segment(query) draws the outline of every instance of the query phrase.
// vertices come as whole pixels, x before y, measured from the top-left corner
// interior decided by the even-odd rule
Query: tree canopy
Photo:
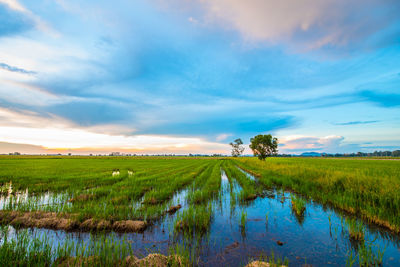
[[[266,157],[277,154],[278,150],[278,139],[275,137],[271,137],[273,136],[269,134],[267,135],[258,135],[250,139],[250,143],[249,147],[253,152],[254,156],[256,156],[261,160],[265,160]]]
[[[242,140],[239,138],[235,140],[229,144],[232,146],[232,152],[231,152],[233,157],[235,157],[240,156],[243,152],[245,148],[242,146],[243,144]]]

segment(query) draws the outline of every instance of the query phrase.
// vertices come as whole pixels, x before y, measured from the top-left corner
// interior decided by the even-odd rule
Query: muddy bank
[[[76,219],[75,216],[66,214],[59,214],[52,212],[44,212],[38,211],[30,212],[8,211],[0,211],[0,224],[5,225],[11,225],[17,228],[31,228],[31,227],[52,229],[70,231],[102,231],[113,230],[117,232],[142,232],[147,228],[147,223],[143,221],[124,220],[122,221],[113,221],[98,219],[88,219],[81,222]]]
[[[257,199],[258,196],[255,194],[250,194],[244,198],[246,199],[244,200],[249,201]]]
[[[181,257],[176,255],[166,256],[159,254],[149,254],[147,257],[140,259],[134,256],[129,256],[122,260],[117,261],[112,263],[112,267],[113,266],[137,267],[142,266],[155,266],[159,267],[176,266],[189,266],[189,263]],[[70,257],[58,259],[53,265],[63,267],[82,266],[100,266],[104,264],[98,256],[89,256],[91,257],[82,258]],[[110,264],[109,262],[106,264]]]
[[[171,206],[167,211],[168,214],[173,214],[177,212],[182,206],[179,204],[175,206]]]
[[[274,264],[270,264],[266,262],[262,261],[254,261],[245,266],[248,267],[264,267],[277,266]],[[281,267],[285,267],[283,264]]]
[[[129,256],[124,259],[116,261],[110,264],[113,266],[136,267],[149,266],[161,267],[176,266],[178,267],[183,266],[191,266],[190,262],[183,258],[177,255],[173,255],[167,256],[160,254],[150,254],[144,258],[140,259],[135,256]],[[53,266],[65,267],[86,266],[101,266],[104,264],[98,256],[90,256],[85,258],[67,257],[65,258],[57,259]],[[261,261],[253,261],[246,265],[246,267],[266,267],[275,266],[267,262]],[[106,265],[110,265],[109,261]],[[281,267],[285,267],[283,264]]]

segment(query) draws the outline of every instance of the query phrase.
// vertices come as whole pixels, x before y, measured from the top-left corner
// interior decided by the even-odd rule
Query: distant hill
[[[313,152],[305,152],[303,153],[299,156],[306,157],[321,157],[321,153]]]

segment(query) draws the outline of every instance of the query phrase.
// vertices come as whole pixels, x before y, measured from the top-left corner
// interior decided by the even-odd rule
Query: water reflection
[[[196,264],[202,266],[242,266],[251,258],[255,258],[260,255],[269,255],[273,251],[276,257],[282,258],[287,257],[291,266],[300,266],[306,263],[315,266],[345,266],[347,261],[357,253],[375,253],[376,257],[380,257],[379,253],[385,252],[381,257],[383,266],[400,266],[399,235],[376,226],[363,224],[364,234],[364,240],[355,242],[349,238],[349,226],[346,222],[346,218],[353,218],[348,215],[339,213],[328,206],[324,206],[312,201],[306,202],[306,209],[303,216],[299,217],[293,210],[291,199],[292,193],[273,189],[265,189],[261,197],[242,205],[236,199],[242,189],[237,182],[229,177],[222,170],[221,175],[221,190],[219,199],[212,201],[213,210],[210,229],[206,235],[193,235],[189,238],[174,234],[174,224],[176,216],[188,208],[187,196],[191,189],[190,187],[175,194],[167,205],[182,205],[181,209],[175,214],[168,214],[157,221],[143,234],[131,233],[118,235],[121,240],[125,238],[132,244],[133,254],[139,255],[145,255],[153,251],[167,254],[170,247],[178,243],[191,251]],[[66,237],[79,241],[89,241],[89,233],[71,233],[42,229],[31,229],[32,233],[39,234],[46,234],[54,245],[63,243]],[[40,204],[52,203],[53,195],[36,199]],[[3,209],[7,200],[1,196],[0,207]],[[27,193],[20,196],[21,201],[32,197]],[[245,212],[246,218],[243,228],[242,217]]]
[[[60,208],[64,207],[69,207],[73,204],[68,201],[71,196],[67,193],[59,193],[47,192],[39,194],[30,193],[28,188],[24,191],[14,191],[11,189],[5,194],[0,194],[0,210],[15,210],[19,209],[24,210],[41,210],[46,209],[51,207]]]

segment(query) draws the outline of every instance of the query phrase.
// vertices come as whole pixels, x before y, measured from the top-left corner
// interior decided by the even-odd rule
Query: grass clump
[[[291,195],[291,199],[292,209],[295,213],[296,215],[300,217],[304,216],[304,213],[306,209],[306,201],[302,198],[298,197],[294,195]]]
[[[265,263],[268,263],[270,267],[276,267],[289,266],[289,261],[286,256],[285,258],[276,257],[274,252],[272,251],[270,255],[271,256],[268,256],[264,254],[262,254],[256,258],[253,258],[249,260],[250,264],[248,265],[253,266],[265,266]]]
[[[49,243],[49,238],[46,234],[36,235],[32,235],[30,231],[24,230],[18,232],[9,237],[9,227],[0,227],[0,234],[1,241],[0,248],[0,263],[3,266],[156,266],[160,262],[164,263],[168,266],[190,266],[190,258],[187,250],[179,245],[170,248],[169,256],[165,256],[160,254],[152,254],[140,259],[134,256],[132,247],[130,243],[126,238],[119,240],[116,234],[107,235],[103,234],[99,235],[92,235],[87,239],[76,241],[68,238],[54,246]]]
[[[203,205],[189,206],[189,208],[178,214],[175,220],[175,228],[177,231],[181,231],[190,235],[190,236],[196,233],[203,234],[207,232],[209,228],[211,221],[212,212],[212,208],[211,204],[207,205]]]
[[[8,235],[8,226],[2,226],[0,232],[1,237],[0,254],[0,264],[3,266],[49,266],[52,261],[52,248],[48,241],[49,240],[34,237],[32,238],[26,230],[21,232],[17,234],[16,238],[10,238]]]
[[[350,250],[348,254],[348,256],[346,260],[346,266],[352,266],[358,261],[359,266],[382,266],[383,262],[383,258],[386,250],[386,247],[382,248],[378,245],[373,243],[375,242],[373,241],[366,241],[368,242],[363,242],[358,246],[356,251]]]
[[[240,222],[240,227],[243,229],[245,229],[247,220],[247,212],[243,211],[242,210]]]
[[[349,236],[352,240],[359,241],[364,241],[365,236],[365,232],[363,223],[362,223],[357,220],[353,218],[349,219],[346,219],[345,221],[348,227],[349,235]]]

